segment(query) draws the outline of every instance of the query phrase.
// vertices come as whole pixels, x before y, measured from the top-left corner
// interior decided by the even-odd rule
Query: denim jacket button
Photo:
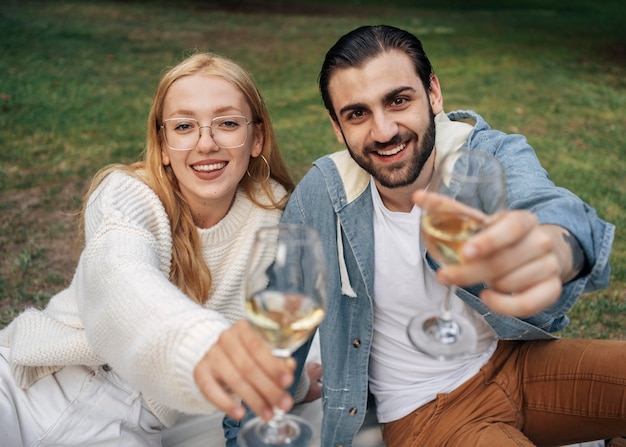
[[[358,339],[354,339],[352,345],[353,343],[353,347],[358,348],[361,346],[361,342],[360,339],[356,338]]]
[[[357,409],[356,407],[351,407],[349,411],[349,415],[352,416],[356,415],[358,410]]]

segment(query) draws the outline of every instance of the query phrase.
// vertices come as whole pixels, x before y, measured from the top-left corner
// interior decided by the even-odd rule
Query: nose
[[[215,151],[219,150],[219,146],[216,143],[213,137],[211,127],[209,126],[200,126],[199,129],[199,138],[195,149],[201,152]]]
[[[389,113],[382,112],[373,114],[372,126],[370,132],[371,137],[374,141],[381,142],[389,142],[398,132],[398,124]]]

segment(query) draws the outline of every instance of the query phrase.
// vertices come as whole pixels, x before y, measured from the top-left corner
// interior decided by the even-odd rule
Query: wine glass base
[[[410,340],[418,350],[433,358],[441,361],[471,356],[489,348],[493,343],[481,341],[479,345],[476,329],[467,319],[459,315],[455,315],[452,320],[443,319],[438,312],[426,312],[413,318],[406,329]]]
[[[273,425],[257,417],[251,420],[244,425],[240,431],[238,437],[238,442],[241,447],[277,447],[281,446],[298,447],[307,447],[313,437],[313,428],[309,422],[302,418],[292,415],[285,415],[284,420],[277,425]]]

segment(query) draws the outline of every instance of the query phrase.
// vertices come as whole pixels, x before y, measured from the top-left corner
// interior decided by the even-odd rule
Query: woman
[[[294,186],[278,149],[268,111],[251,77],[236,63],[212,54],[195,54],[167,72],[161,80],[150,111],[144,160],[129,166],[113,165],[96,174],[82,210],[85,244],[72,284],[51,299],[45,310],[27,310],[0,332],[0,432],[5,446],[40,445],[92,445],[109,441],[115,445],[160,445],[161,429],[172,425],[180,413],[206,414],[218,409],[237,419],[245,414],[240,397],[258,414],[269,420],[272,406],[289,409],[294,401],[284,389],[292,384],[294,364],[279,362],[243,318],[243,288],[246,259],[256,228],[277,223],[288,195]]]

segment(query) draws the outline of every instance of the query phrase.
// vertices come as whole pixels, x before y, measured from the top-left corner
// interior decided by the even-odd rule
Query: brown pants
[[[451,393],[439,395],[435,400],[423,406],[401,419],[382,425],[384,443],[390,447],[424,447],[461,446],[465,447],[546,446],[557,446],[626,435],[626,341],[558,339],[560,340],[520,342],[501,341],[492,358],[478,374]]]

